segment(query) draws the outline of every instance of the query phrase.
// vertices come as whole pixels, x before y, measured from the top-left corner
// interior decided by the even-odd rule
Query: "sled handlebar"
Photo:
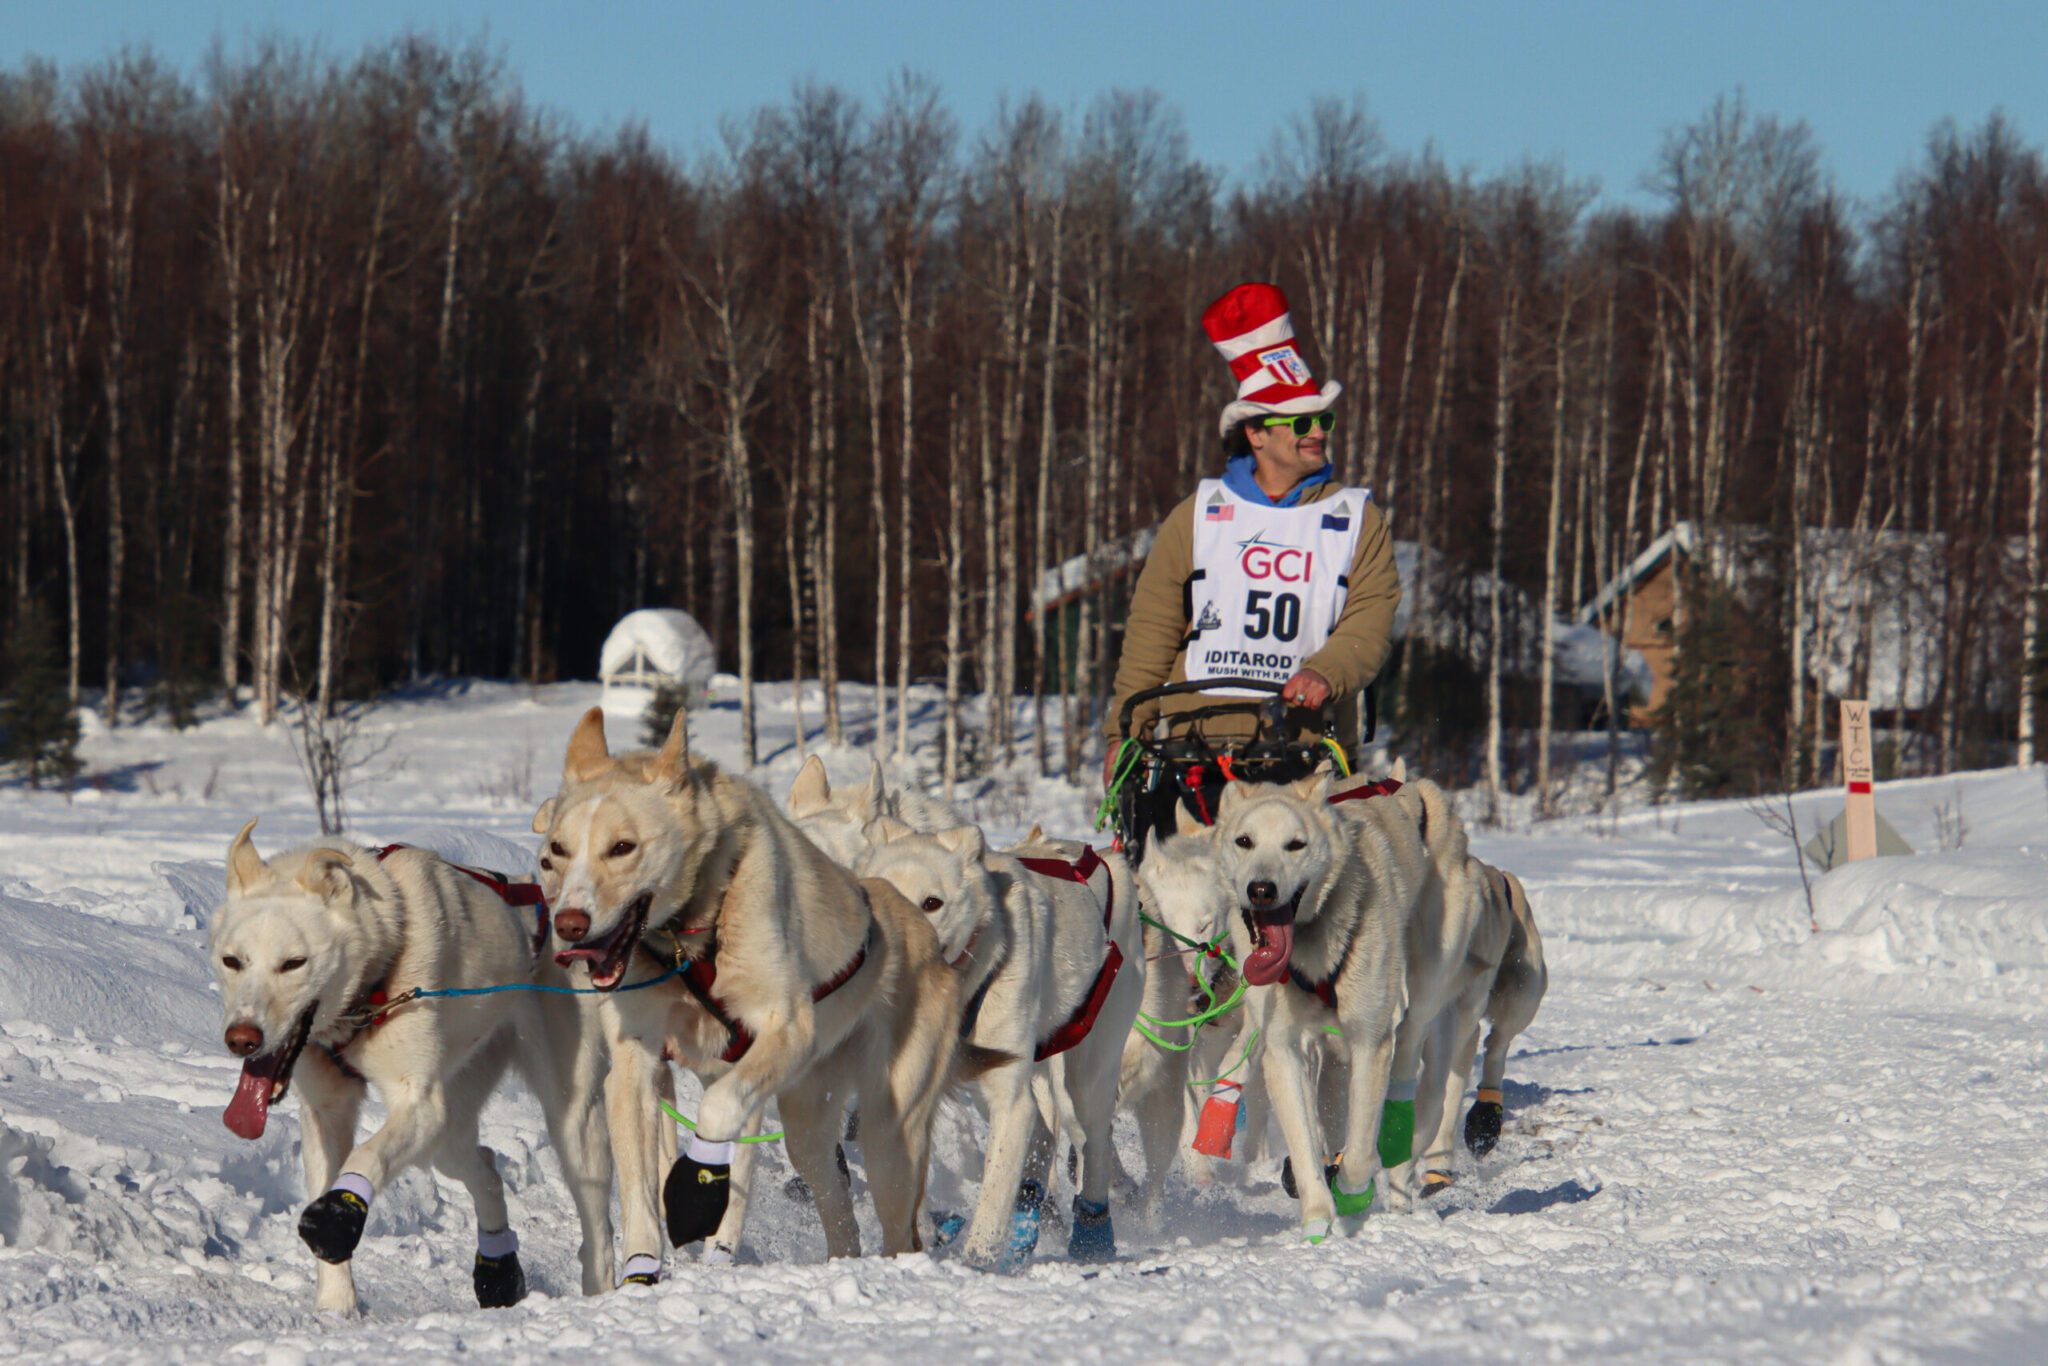
[[[1261,728],[1271,726],[1277,733],[1283,725],[1287,708],[1280,695],[1285,685],[1270,680],[1241,677],[1221,677],[1209,679],[1171,683],[1138,691],[1127,698],[1119,712],[1119,735],[1129,739],[1135,708],[1146,702],[1170,696],[1209,692],[1221,688],[1247,689],[1271,695],[1262,701],[1255,698],[1219,698],[1216,705],[1220,709],[1248,709],[1255,706],[1259,709]],[[1321,714],[1326,722],[1329,718],[1329,705],[1325,704]]]

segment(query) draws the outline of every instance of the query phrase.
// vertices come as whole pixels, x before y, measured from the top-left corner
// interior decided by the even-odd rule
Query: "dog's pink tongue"
[[[1260,925],[1260,942],[1243,962],[1243,977],[1253,986],[1270,986],[1286,978],[1291,951],[1294,926],[1290,923],[1268,923]]]
[[[245,1062],[235,1092],[224,1113],[224,1124],[231,1132],[246,1140],[258,1139],[265,1132],[270,1094],[273,1085],[276,1059],[274,1055],[260,1060],[255,1059]]]

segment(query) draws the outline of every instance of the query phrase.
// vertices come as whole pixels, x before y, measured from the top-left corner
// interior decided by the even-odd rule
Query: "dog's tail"
[[[951,1082],[955,1085],[968,1083],[997,1068],[1019,1060],[1015,1055],[962,1040],[955,1053]]]
[[[1415,821],[1430,856],[1441,868],[1450,868],[1462,863],[1468,854],[1468,836],[1456,811],[1439,785],[1428,779],[1417,778],[1409,781],[1397,796],[1402,799],[1404,808]]]

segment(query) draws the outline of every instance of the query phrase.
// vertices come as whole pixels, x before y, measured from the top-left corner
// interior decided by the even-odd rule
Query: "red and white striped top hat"
[[[1237,398],[1222,411],[1218,430],[1226,436],[1236,424],[1260,415],[1291,415],[1320,412],[1341,394],[1342,384],[1332,381],[1317,386],[1295,340],[1287,298],[1276,285],[1255,282],[1238,285],[1208,306],[1202,316],[1203,328],[1230,368],[1238,384]]]

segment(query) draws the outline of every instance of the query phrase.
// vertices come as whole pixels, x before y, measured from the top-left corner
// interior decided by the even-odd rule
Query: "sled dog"
[[[1289,785],[1227,784],[1218,805],[1216,844],[1226,884],[1238,902],[1230,932],[1247,984],[1246,1027],[1258,1030],[1263,1079],[1295,1173],[1320,1173],[1327,1161],[1317,1114],[1314,1061],[1325,1040],[1348,1069],[1346,1120],[1335,1182],[1298,1180],[1304,1236],[1318,1243],[1342,1217],[1349,1231],[1369,1208],[1381,1164],[1382,1110],[1396,1065],[1397,1035],[1412,993],[1407,944],[1414,923],[1440,920],[1442,887],[1415,827],[1404,818],[1349,820],[1329,804],[1329,773],[1322,772]],[[1333,1021],[1342,1037],[1333,1041],[1321,1029]]]
[[[871,825],[882,816],[893,817],[918,832],[927,833],[966,825],[966,819],[944,802],[910,788],[889,790],[881,763],[871,757],[869,777],[857,785],[833,790],[822,761],[814,754],[805,760],[792,784],[785,806],[797,827],[835,861],[848,868],[855,867],[875,843]]]
[[[1158,832],[1136,873],[1143,910],[1180,938],[1148,924],[1143,932],[1149,965],[1144,1012],[1155,1020],[1189,1020],[1240,991],[1240,980],[1219,956],[1190,945],[1213,945],[1227,938],[1236,900],[1220,875],[1213,830],[1182,809],[1176,833]],[[1148,1219],[1156,1219],[1177,1146],[1194,1135],[1205,1093],[1187,1083],[1232,1072],[1220,1093],[1230,1104],[1245,1099],[1246,1067],[1231,1069],[1244,1012],[1240,1007],[1196,1028],[1173,1026],[1153,1030],[1165,1043],[1184,1046],[1179,1050],[1158,1046],[1135,1029],[1124,1048],[1121,1073],[1121,1103],[1137,1118],[1146,1165],[1141,1202]],[[1195,1183],[1206,1185],[1215,1180],[1214,1158],[1191,1147],[1184,1155]]]
[[[1031,848],[1015,856],[992,852],[979,828],[969,825],[922,835],[890,817],[876,822],[879,842],[862,863],[864,873],[890,883],[931,919],[943,958],[958,974],[963,1005],[954,1026],[966,1040],[1012,1059],[981,1074],[978,1088],[990,1120],[981,1191],[962,1246],[963,1258],[979,1266],[1014,1270],[1032,1254],[1053,1135],[1032,1095],[1035,1068],[1081,1135],[1080,1189],[1075,1197],[1069,1251],[1077,1260],[1106,1260],[1115,1254],[1109,1207],[1111,1133],[1123,1046],[1144,991],[1145,963],[1130,875],[1120,855]]]
[[[1425,1054],[1424,1077],[1441,1076],[1440,1098],[1432,1118],[1417,1104],[1418,1136],[1423,1139],[1416,1160],[1423,1172],[1422,1194],[1434,1194],[1452,1183],[1451,1160],[1459,1111],[1472,1071],[1482,1020],[1489,1025],[1476,1099],[1465,1118],[1464,1142],[1476,1158],[1488,1155],[1499,1139],[1503,1115],[1502,1089],[1509,1046],[1533,1021],[1548,986],[1540,934],[1520,879],[1475,859],[1467,859],[1469,874],[1487,900],[1486,931],[1475,931],[1473,957],[1482,959],[1491,926],[1505,926],[1506,938],[1497,965],[1476,1006],[1469,991],[1441,1017]]]
[[[770,1099],[777,1099],[790,1159],[816,1199],[830,1256],[859,1254],[852,1202],[834,1167],[835,1123],[850,1099],[860,1097],[869,1177],[888,1254],[916,1250],[931,1117],[955,1062],[960,999],[926,918],[885,883],[858,881],[801,835],[758,788],[687,751],[684,713],[657,754],[611,757],[604,743],[602,713],[594,708],[579,723],[566,753],[562,791],[536,814],[561,961],[583,963],[596,989],[612,1058],[605,1103],[618,1168],[628,1276],[648,1280],[659,1271],[658,1192],[666,1205],[671,1238],[679,1245],[705,1235],[731,1211],[722,1191],[734,1176],[731,1143],[754,1132]],[[689,1152],[677,1160],[664,1189],[658,1167],[665,1124],[657,1109],[667,1049],[686,1065],[710,1071]],[[683,975],[644,990],[620,991],[642,950],[661,962],[689,964]],[[643,981],[657,966],[642,958]]]
[[[309,1198],[298,1230],[318,1259],[316,1309],[341,1312],[357,1306],[350,1263],[376,1192],[409,1165],[430,1163],[468,1189],[479,1224],[473,1289],[485,1308],[514,1304],[526,1291],[504,1193],[491,1151],[478,1145],[478,1113],[509,1063],[522,1073],[539,1099],[581,1222],[582,1291],[595,1294],[611,1286],[610,1164],[597,1104],[602,1065],[594,1019],[577,1000],[526,992],[407,1002],[409,991],[565,979],[546,955],[541,908],[516,909],[476,878],[422,849],[375,850],[326,841],[264,861],[253,846],[251,820],[229,846],[226,903],[211,927],[210,950],[226,1016],[225,1046],[245,1061],[224,1123],[244,1139],[261,1136],[271,1108],[296,1082],[302,1099],[301,1146]],[[358,1113],[371,1086],[388,1109],[385,1125],[358,1144]]]

